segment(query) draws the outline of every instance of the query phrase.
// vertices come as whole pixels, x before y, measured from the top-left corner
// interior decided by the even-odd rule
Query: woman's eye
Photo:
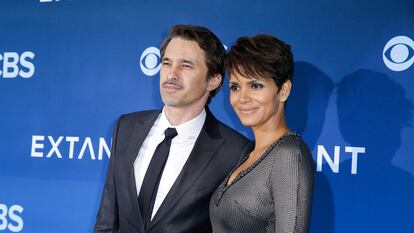
[[[259,89],[263,88],[263,85],[259,83],[252,83],[251,86],[253,89]]]
[[[235,91],[239,90],[239,89],[238,85],[236,85],[232,84],[234,85],[230,85],[230,89],[231,91]]]

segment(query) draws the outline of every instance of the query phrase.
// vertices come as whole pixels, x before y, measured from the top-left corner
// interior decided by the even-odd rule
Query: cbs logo
[[[6,230],[7,229],[12,232],[20,232],[23,228],[24,223],[22,218],[18,215],[23,212],[23,208],[19,205],[13,205],[9,208],[5,205],[0,203],[0,231]]]
[[[156,75],[159,71],[161,67],[160,55],[160,51],[158,48],[154,47],[149,47],[143,51],[140,58],[140,67],[143,73],[148,76],[152,76]]]
[[[4,52],[2,55],[0,52],[0,64],[2,64],[2,68],[0,68],[0,77],[7,78],[15,78],[19,76],[23,78],[30,78],[34,75],[35,67],[32,61],[35,55],[32,51],[26,51],[20,55],[15,52]]]
[[[386,66],[390,69],[394,71],[403,71],[409,68],[414,62],[414,41],[408,37],[404,36],[396,36],[387,42],[383,50],[383,60]]]

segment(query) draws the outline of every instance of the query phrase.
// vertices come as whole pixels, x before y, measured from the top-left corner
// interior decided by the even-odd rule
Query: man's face
[[[207,80],[207,69],[204,52],[195,41],[185,40],[178,37],[172,39],[166,48],[162,60],[162,64],[160,74],[160,91],[163,102],[166,106],[171,107],[186,109],[197,106],[204,106],[211,90],[211,86]]]

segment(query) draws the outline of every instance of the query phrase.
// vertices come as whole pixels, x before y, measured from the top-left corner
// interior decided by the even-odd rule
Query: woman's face
[[[267,126],[271,127],[276,125],[284,115],[284,103],[287,99],[281,96],[281,92],[278,93],[278,88],[275,83],[271,78],[255,79],[257,78],[248,78],[236,73],[230,74],[230,103],[241,121],[243,125],[255,128],[262,128],[262,126]]]

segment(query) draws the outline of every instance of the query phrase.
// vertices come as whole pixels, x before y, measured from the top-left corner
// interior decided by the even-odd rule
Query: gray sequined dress
[[[214,233],[304,233],[308,231],[310,221],[313,181],[313,166],[311,154],[307,146],[297,133],[288,132],[272,144],[260,158],[248,168],[244,170],[228,185],[228,176],[214,193],[210,201],[210,218]],[[238,163],[243,163],[247,157]]]

